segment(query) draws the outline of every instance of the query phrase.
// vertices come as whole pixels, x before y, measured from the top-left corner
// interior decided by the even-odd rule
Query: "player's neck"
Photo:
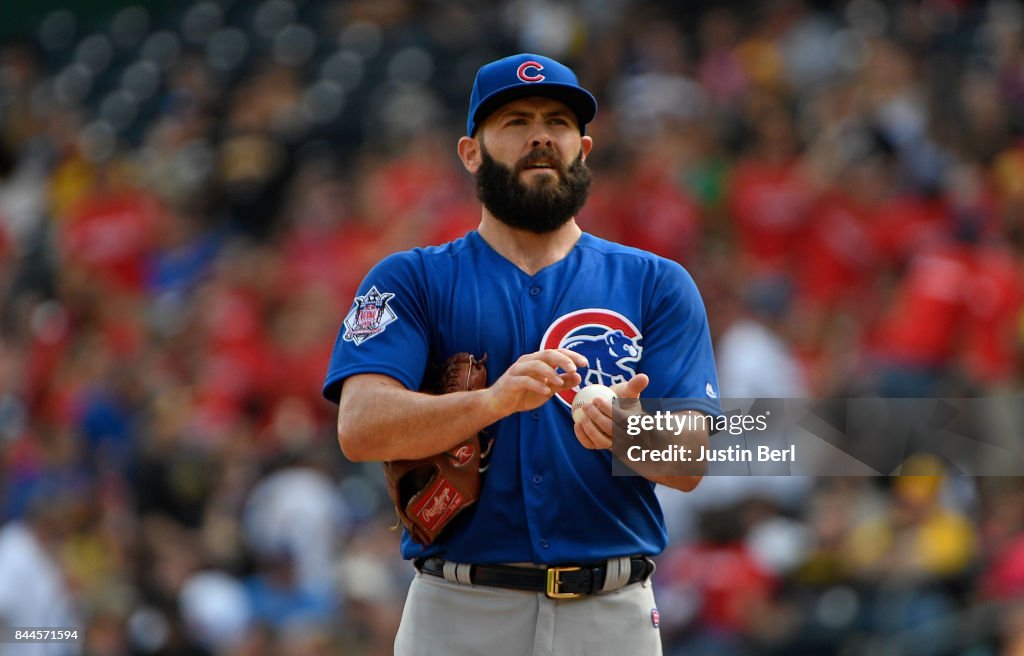
[[[561,260],[568,255],[583,233],[573,219],[552,233],[538,234],[513,228],[490,215],[485,211],[478,230],[481,237],[497,252],[527,274],[533,275],[542,269]]]

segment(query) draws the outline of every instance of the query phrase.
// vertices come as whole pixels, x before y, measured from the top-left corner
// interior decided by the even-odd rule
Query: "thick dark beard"
[[[494,160],[481,142],[482,163],[476,174],[477,197],[492,215],[510,227],[538,234],[551,233],[563,226],[578,213],[585,203],[589,193],[591,174],[582,158],[582,152],[567,169],[553,149],[537,149],[521,159],[511,168]],[[529,163],[542,159],[554,164],[558,180],[541,179],[528,186],[519,181],[519,175]]]

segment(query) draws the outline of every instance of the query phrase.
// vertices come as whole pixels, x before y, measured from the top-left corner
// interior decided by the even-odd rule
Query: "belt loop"
[[[609,592],[620,588],[624,586],[628,583],[631,572],[631,560],[629,557],[609,558],[606,567],[606,574],[603,586],[601,587],[600,592]]]
[[[455,573],[458,582],[465,585],[472,585],[471,576],[471,572],[472,564],[460,563],[456,565]]]
[[[473,584],[470,577],[472,565],[465,563],[458,563],[450,561],[444,561],[443,566],[443,575],[446,581],[450,583],[466,585]]]
[[[651,558],[647,556],[643,556],[644,561],[649,565],[649,571],[646,577],[641,581],[641,585],[645,588],[649,586],[652,577],[656,569],[656,564]]]
[[[454,584],[459,583],[457,576],[457,569],[458,563],[450,561],[443,561],[443,575],[446,581]]]

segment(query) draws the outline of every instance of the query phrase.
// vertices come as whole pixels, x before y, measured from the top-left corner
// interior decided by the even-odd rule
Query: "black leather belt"
[[[604,585],[607,572],[606,564],[593,565],[550,566],[545,568],[533,568],[502,565],[471,565],[469,579],[472,584],[534,592],[542,592],[552,599],[574,598],[599,592]],[[645,557],[631,557],[630,562],[630,571],[627,584],[635,583],[646,579],[654,570],[654,563]],[[422,573],[444,578],[444,560],[436,557],[415,559],[414,565]]]

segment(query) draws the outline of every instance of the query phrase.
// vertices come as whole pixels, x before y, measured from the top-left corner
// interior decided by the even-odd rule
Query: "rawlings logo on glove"
[[[419,544],[430,545],[457,514],[477,501],[481,485],[481,474],[486,468],[481,461],[489,455],[490,447],[482,452],[480,434],[474,434],[461,443],[446,451],[424,459],[389,461],[382,464],[389,493],[396,508],[400,523]],[[478,360],[470,353],[460,353],[452,356],[445,362],[438,376],[431,378],[420,391],[438,394],[483,389],[487,386],[486,355]]]

